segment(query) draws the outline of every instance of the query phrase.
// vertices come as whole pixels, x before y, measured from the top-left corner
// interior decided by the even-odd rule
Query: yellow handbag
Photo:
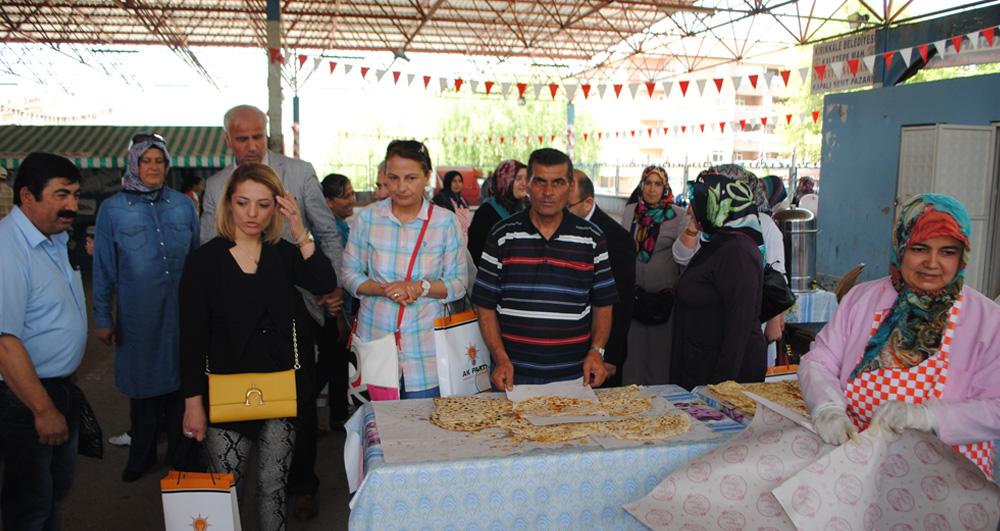
[[[295,373],[300,367],[295,320],[292,321],[294,362],[292,369],[274,372],[223,374],[210,374],[206,355],[206,373],[208,375],[209,413],[211,423],[230,422],[295,417],[297,413],[297,399]]]

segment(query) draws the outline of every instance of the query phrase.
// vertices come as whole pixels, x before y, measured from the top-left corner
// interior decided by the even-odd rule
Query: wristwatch
[[[431,284],[429,280],[424,279],[420,281],[420,284],[422,291],[420,296],[422,297],[427,296],[431,288]]]
[[[602,360],[604,360],[605,356],[605,348],[598,347],[593,345],[590,347],[590,351],[592,351],[596,352],[600,355]]]

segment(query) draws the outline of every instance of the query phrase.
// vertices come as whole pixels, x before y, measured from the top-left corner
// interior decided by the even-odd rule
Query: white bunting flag
[[[387,71],[383,70],[376,69],[375,74],[376,72],[376,78],[377,82],[381,82],[381,81]]]
[[[979,48],[979,32],[978,31],[967,34],[968,40],[968,44],[963,43],[963,48],[968,45],[968,49],[971,50]]]
[[[439,78],[439,84],[440,92],[443,93],[447,92],[449,85],[448,79],[444,78]]]
[[[907,68],[909,68],[915,56],[919,56],[919,52],[916,48],[912,48],[909,50],[900,50],[899,54],[903,60]]]
[[[798,68],[798,73],[801,80],[803,84],[808,83],[808,77],[810,68],[808,67]],[[827,73],[829,70],[827,68]]]
[[[510,82],[502,82],[500,83],[501,89],[501,93],[504,97],[508,96],[510,89],[512,85]]]
[[[630,83],[629,82],[628,87],[633,99],[636,99],[636,95],[640,85],[639,83]]]
[[[577,84],[570,84],[568,83],[563,85],[563,88],[566,94],[567,100],[570,102],[572,102],[576,93],[578,86]]]
[[[842,75],[845,63],[846,62],[840,61],[836,61],[829,64],[825,74],[834,78],[840,78]]]
[[[874,73],[874,67],[876,56],[874,55],[871,55],[862,57],[862,62],[867,68],[869,73]]]
[[[663,80],[662,85],[664,92],[664,99],[668,98],[670,96],[673,83],[672,81],[664,81]]]
[[[765,84],[769,90],[776,73],[774,70],[767,69],[764,74],[765,80]]]
[[[343,64],[345,75],[349,74],[352,70],[353,69],[353,65],[351,64]]]
[[[734,91],[738,91],[742,83],[743,77],[744,76],[732,76],[731,79],[732,84],[734,88]]]
[[[598,84],[597,86],[599,98],[603,99],[607,88],[607,84]]]
[[[414,81],[415,75],[413,74],[407,74],[406,78],[407,80],[407,86],[408,86],[412,85],[413,79]]]
[[[943,58],[947,53],[947,47],[946,45],[947,41],[945,40],[935,41],[934,45],[937,50],[938,54]]]
[[[474,95],[477,91],[478,86],[479,82],[478,80],[470,80],[469,83],[471,90],[471,91]]]
[[[544,84],[540,83],[535,83],[537,84],[533,84],[532,88],[534,97],[536,100],[539,99],[542,88],[543,90]]]
[[[697,91],[699,96],[703,94],[704,92],[704,88],[706,84],[707,80],[705,79],[697,79],[696,82]]]
[[[313,70],[314,71],[318,70],[319,66],[322,61],[322,57],[314,57],[312,66]]]

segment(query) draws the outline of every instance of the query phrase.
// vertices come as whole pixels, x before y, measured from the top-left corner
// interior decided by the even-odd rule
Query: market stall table
[[[387,462],[384,445],[379,437],[375,411],[370,404],[359,409],[347,423],[348,437],[353,433],[363,441],[363,467],[366,475],[352,502],[350,525],[351,529],[459,529],[558,528],[643,529],[642,525],[623,510],[622,506],[644,495],[675,469],[717,446],[744,427],[707,406],[694,395],[676,386],[649,386],[648,391],[689,412],[704,435],[698,442],[664,441],[607,450],[594,442],[532,443],[529,451],[511,455],[484,457],[471,457],[415,462]],[[431,400],[410,401],[403,408],[425,407]],[[398,455],[399,445],[387,440],[390,451],[397,453],[396,461],[407,457]],[[510,442],[498,441],[498,448]],[[441,438],[449,436],[449,432],[441,432]]]

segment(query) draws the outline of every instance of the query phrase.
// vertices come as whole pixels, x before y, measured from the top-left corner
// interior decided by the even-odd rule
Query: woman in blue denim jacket
[[[178,291],[186,257],[199,243],[199,218],[189,198],[164,185],[171,161],[164,139],[156,134],[137,134],[132,140],[121,191],[102,202],[97,218],[94,251],[94,273],[93,288],[95,333],[105,344],[114,344],[116,352],[115,377],[117,389],[130,398],[131,443],[128,461],[122,475],[123,482],[135,481],[157,462],[156,444],[159,431],[166,430],[168,443],[168,460],[172,460],[180,439],[183,401],[177,392],[180,386]]]

